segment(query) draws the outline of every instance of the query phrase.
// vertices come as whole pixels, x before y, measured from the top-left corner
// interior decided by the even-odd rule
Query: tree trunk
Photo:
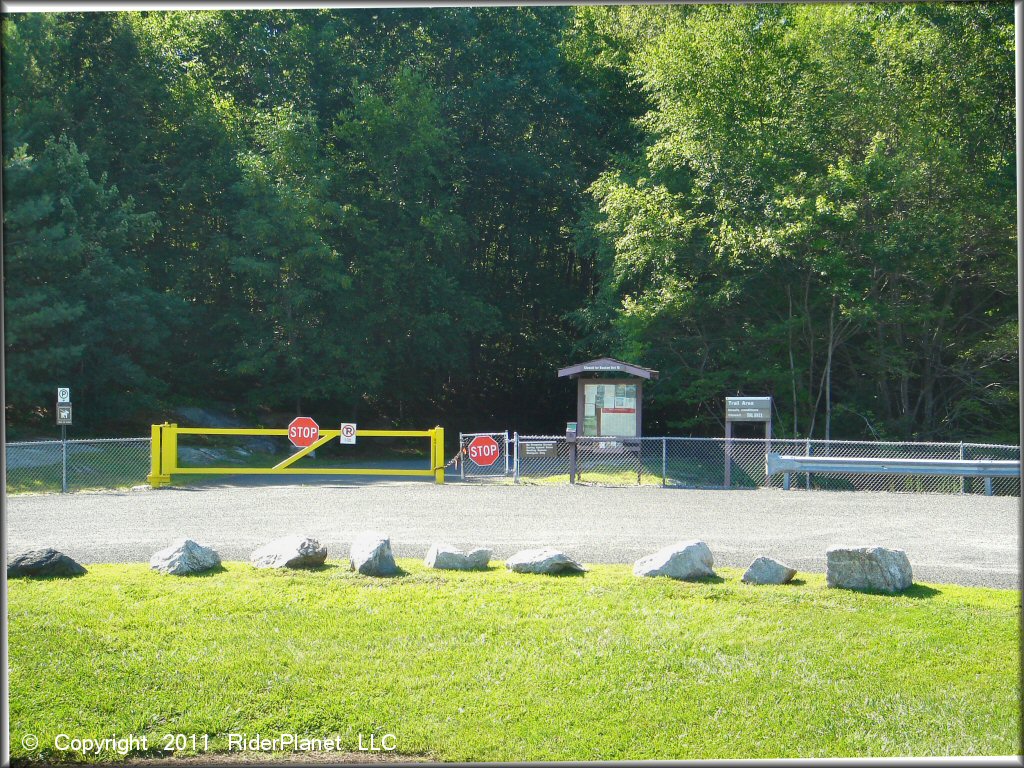
[[[825,439],[827,443],[830,439],[831,417],[831,385],[833,353],[835,344],[834,319],[836,298],[833,296],[829,319],[829,335],[828,350],[826,364],[826,376],[825,395],[826,401],[825,405],[826,409],[825,424]]]
[[[793,307],[791,287],[788,283],[786,289],[788,301],[788,322],[787,326],[788,334],[788,351],[791,379],[793,421],[792,436],[796,440],[799,436],[798,423],[797,384],[796,377],[793,344],[793,331],[792,327],[793,315]]]

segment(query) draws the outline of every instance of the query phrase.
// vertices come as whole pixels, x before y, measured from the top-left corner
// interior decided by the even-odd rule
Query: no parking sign
[[[342,423],[340,426],[339,442],[342,444],[356,444],[356,440],[357,428],[355,423]]]

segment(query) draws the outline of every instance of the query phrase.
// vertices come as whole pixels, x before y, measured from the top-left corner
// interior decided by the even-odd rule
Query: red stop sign
[[[290,441],[297,447],[307,447],[313,444],[319,437],[319,429],[318,425],[312,418],[306,417],[297,417],[290,424],[288,430],[288,436]]]
[[[490,466],[496,462],[500,453],[500,449],[498,443],[490,436],[482,435],[474,438],[469,444],[467,449],[470,459],[479,466]]]

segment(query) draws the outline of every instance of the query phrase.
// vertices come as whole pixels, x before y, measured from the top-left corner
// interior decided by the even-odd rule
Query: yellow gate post
[[[163,434],[161,439],[162,447],[162,474],[166,479],[166,484],[171,484],[171,475],[175,473],[177,469],[177,448],[178,428],[177,424],[165,424],[163,426]]]
[[[151,425],[151,473],[146,477],[152,488],[157,488],[163,485],[169,485],[171,481],[170,474],[166,468],[174,464],[173,459],[168,465],[166,461],[164,448],[165,442],[165,429],[171,426],[165,422],[161,425]],[[176,439],[175,441],[175,455],[176,453]]]
[[[436,484],[444,484],[445,467],[444,454],[444,430],[441,426],[436,426],[433,431],[432,439],[433,459],[433,464]]]

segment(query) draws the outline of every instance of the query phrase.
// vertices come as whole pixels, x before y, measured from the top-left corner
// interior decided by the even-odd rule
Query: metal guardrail
[[[709,489],[783,488],[784,477],[766,472],[766,457],[770,453],[819,458],[842,458],[888,462],[894,460],[1020,461],[1020,446],[1013,445],[962,443],[891,442],[790,439],[674,437],[650,437],[622,439],[577,437],[577,482],[594,485],[649,485]],[[1020,496],[1020,476],[1011,474],[987,478],[967,474],[941,475],[898,472],[889,475],[809,470],[792,473],[791,482],[809,490],[883,491],[901,493],[988,493],[1006,496]],[[568,483],[573,469],[570,446],[563,435],[515,435],[514,481],[529,484]]]
[[[812,473],[887,475],[913,475],[967,477],[980,477],[985,479],[985,494],[991,496],[993,492],[992,479],[996,477],[1020,477],[1020,461],[1006,460],[968,460],[946,459],[896,458],[813,457],[782,455],[769,451],[766,460],[766,470],[768,477],[783,473],[783,489],[790,490],[792,473]]]

